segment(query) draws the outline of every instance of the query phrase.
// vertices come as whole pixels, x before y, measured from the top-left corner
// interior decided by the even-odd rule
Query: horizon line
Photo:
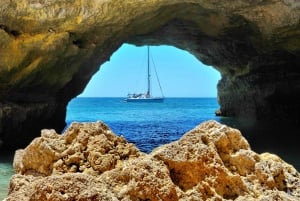
[[[167,96],[167,97],[165,96],[164,98],[217,98],[217,96]],[[73,97],[76,98],[126,98],[123,96],[76,96],[78,97]]]

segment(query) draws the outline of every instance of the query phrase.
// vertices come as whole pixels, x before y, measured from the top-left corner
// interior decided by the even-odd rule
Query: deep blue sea
[[[69,104],[67,110],[67,117],[66,122],[69,124],[74,121],[87,122],[102,121],[106,124],[118,135],[122,135],[130,142],[135,143],[142,152],[149,152],[154,148],[178,139],[186,132],[192,129],[201,122],[211,119],[219,120],[219,117],[216,117],[214,112],[219,108],[216,98],[166,98],[163,103],[140,103],[124,102],[122,98],[75,98]]]
[[[279,125],[278,122],[264,122],[253,126],[253,122],[237,120],[233,118],[217,117],[215,113],[219,106],[216,98],[166,98],[163,103],[142,103],[124,102],[122,98],[75,98],[68,104],[66,122],[69,124],[74,121],[87,122],[102,121],[106,124],[118,135],[122,135],[126,138],[128,142],[134,143],[141,151],[148,153],[158,146],[177,140],[185,133],[201,123],[208,120],[215,120],[219,122],[239,129],[250,144],[252,149],[257,153],[268,152],[275,153],[289,163],[293,164],[299,171],[300,167],[300,151],[298,141],[299,125],[294,128],[290,125]]]

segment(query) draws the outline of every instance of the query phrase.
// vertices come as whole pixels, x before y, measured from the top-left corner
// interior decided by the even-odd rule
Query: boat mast
[[[148,55],[147,65],[148,69],[147,67],[148,78],[148,82],[147,85],[148,83],[147,95],[146,93],[147,97],[150,97],[150,61],[149,56],[150,58],[149,53],[149,46],[147,46],[147,57]]]

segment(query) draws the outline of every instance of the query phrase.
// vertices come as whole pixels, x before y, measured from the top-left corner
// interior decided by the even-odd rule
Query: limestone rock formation
[[[127,142],[123,137],[117,136],[104,124],[100,122],[92,123],[75,123],[62,135],[58,135],[52,130],[43,130],[41,137],[37,138],[27,147],[23,150],[18,150],[15,155],[14,163],[15,175],[11,178],[9,193],[6,201],[33,200],[145,200],[157,201],[162,200],[168,201],[205,200],[236,200],[240,201],[277,200],[295,201],[300,199],[300,174],[294,168],[275,155],[268,153],[258,154],[251,150],[250,145],[238,130],[213,121],[207,121],[185,134],[180,140],[159,147],[149,154],[142,153],[134,145]]]
[[[216,68],[222,73],[222,79],[217,86],[222,115],[256,119],[287,119],[299,122],[300,75],[299,71],[300,55],[300,4],[295,0],[283,0],[255,1],[241,0],[231,1],[223,0],[92,0],[1,0],[0,7],[0,141],[4,148],[16,148],[25,147],[39,132],[43,128],[63,129],[67,103],[82,91],[92,76],[99,68],[122,43],[128,42],[138,45],[148,44],[156,45],[163,44],[172,45],[190,52],[203,62]]]

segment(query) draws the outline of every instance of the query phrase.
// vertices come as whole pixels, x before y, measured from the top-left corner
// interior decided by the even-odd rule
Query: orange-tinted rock
[[[275,155],[268,153],[258,154],[252,151],[247,141],[238,130],[234,129],[213,121],[208,121],[198,126],[183,136],[177,141],[161,146],[149,154],[142,153],[132,144],[126,142],[125,138],[117,136],[104,124],[100,122],[94,123],[75,123],[70,126],[63,135],[58,135],[52,130],[43,130],[41,138],[36,138],[26,149],[16,151],[14,165],[16,173],[11,179],[9,193],[7,201],[20,200],[136,200],[166,201],[205,200],[289,200],[293,201],[300,200],[300,174],[291,166]]]
[[[141,154],[137,148],[132,144],[127,143],[123,137],[115,135],[107,126],[100,122],[86,124],[78,123],[74,123],[67,129],[63,135],[59,135],[53,130],[42,130],[41,137],[34,139],[33,141],[24,151],[18,150],[16,156],[17,158],[14,162],[16,173],[27,174],[32,174],[32,170],[37,174],[45,175],[58,174],[72,172],[87,172],[90,174],[98,174],[115,168],[115,166],[123,160],[127,160],[132,157],[137,157]]]

